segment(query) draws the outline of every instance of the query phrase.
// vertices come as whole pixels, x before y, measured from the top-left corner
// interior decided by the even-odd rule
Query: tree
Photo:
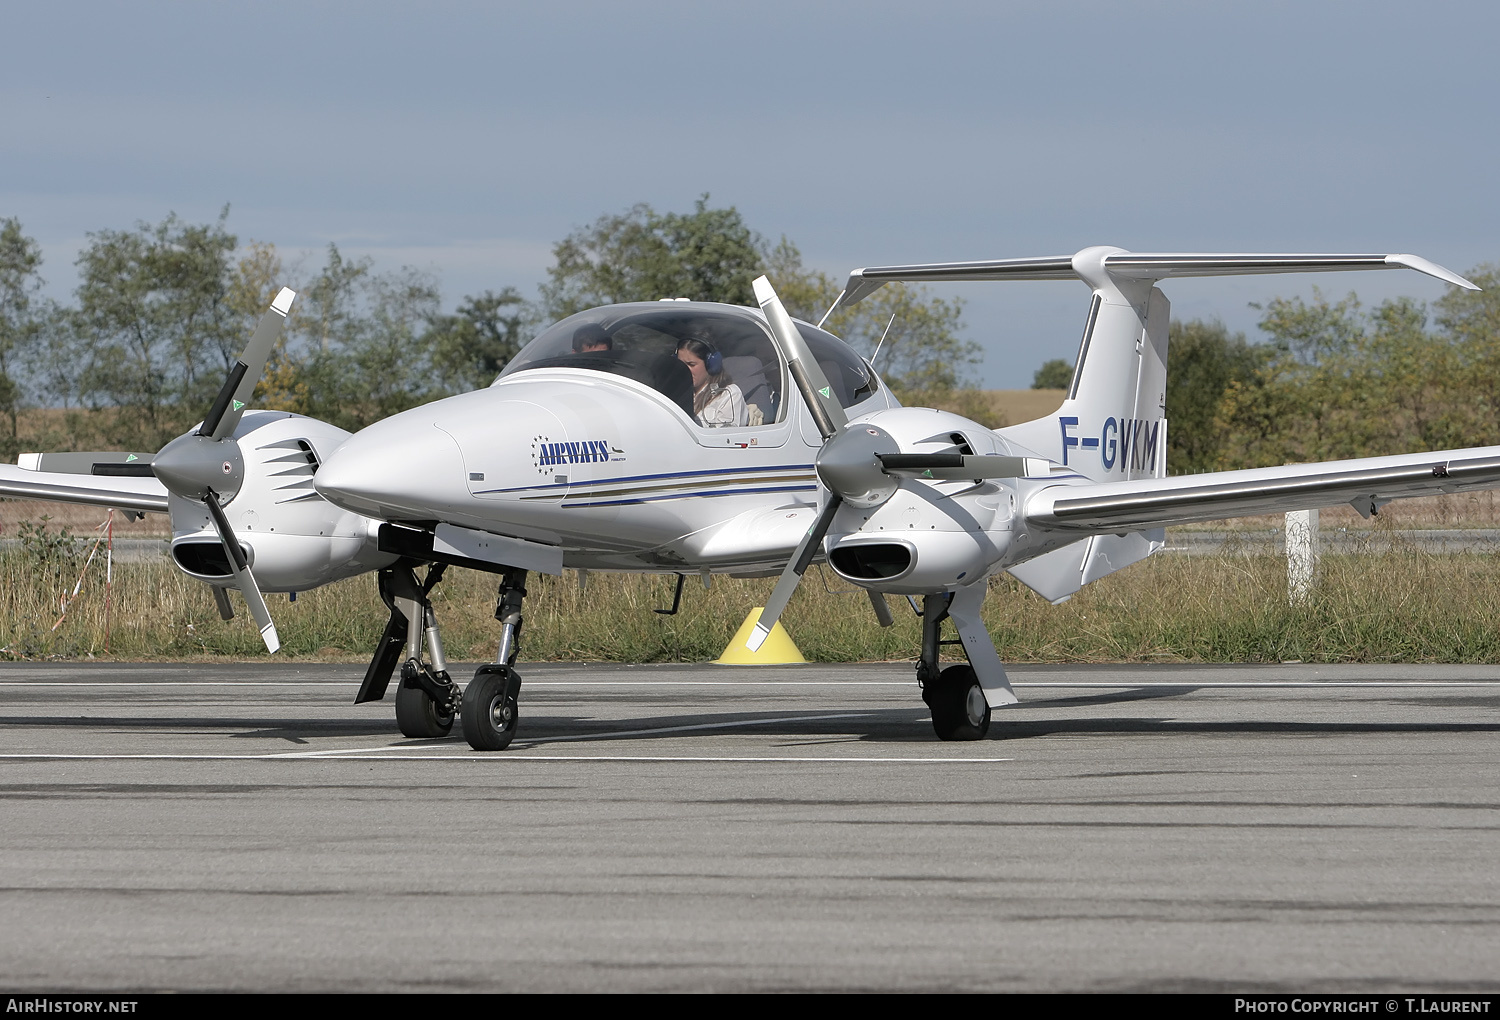
[[[431,323],[439,317],[440,298],[436,281],[429,275],[407,267],[387,273],[375,273],[370,259],[346,260],[336,245],[330,245],[325,265],[317,277],[305,286],[289,317],[284,344],[269,364],[264,386],[266,405],[305,414],[353,431],[398,412],[444,395],[434,371],[432,352],[425,338]]]
[[[1261,327],[1272,336],[1254,380],[1234,379],[1227,390],[1217,419],[1225,431],[1218,467],[1245,467],[1404,453],[1427,449],[1489,444],[1500,438],[1494,411],[1495,387],[1484,360],[1493,359],[1492,344],[1483,341],[1483,315],[1462,316],[1452,303],[1445,310],[1447,328],[1436,332],[1428,330],[1426,306],[1405,297],[1386,301],[1367,314],[1354,294],[1332,303],[1315,288],[1313,300],[1277,299],[1265,305]],[[1468,339],[1459,327],[1475,329]]]
[[[468,297],[454,315],[439,315],[420,339],[430,350],[440,383],[451,392],[463,392],[489,385],[517,353],[524,342],[532,317],[521,295],[512,287],[506,287],[500,292],[486,291],[481,295]]]
[[[1194,320],[1185,324],[1175,320],[1169,326],[1168,369],[1166,388],[1166,416],[1168,420],[1168,465],[1177,473],[1213,470],[1220,465],[1227,430],[1220,418],[1222,401],[1232,385],[1251,389],[1260,383],[1259,373],[1273,349],[1248,343],[1243,333],[1230,334],[1222,322]]]
[[[89,235],[90,243],[76,262],[81,280],[76,292],[78,302],[64,346],[71,347],[74,393],[90,407],[115,409],[107,434],[118,444],[141,449],[156,449],[205,413],[244,341],[242,322],[229,303],[230,259],[238,241],[225,228],[227,205],[215,224],[186,225],[173,214],[156,226],[140,223],[135,231],[102,231]]]
[[[0,447],[7,459],[14,456],[18,442],[18,414],[23,395],[15,378],[17,358],[25,358],[38,336],[43,322],[39,292],[43,282],[39,274],[42,258],[40,249],[35,240],[24,235],[18,218],[0,219],[0,409],[10,420],[10,437]]]
[[[1034,374],[1034,378],[1031,388],[1036,389],[1068,389],[1071,383],[1075,367],[1064,359],[1053,359],[1044,363]]]
[[[763,269],[762,239],[745,225],[736,208],[709,209],[707,194],[702,195],[691,214],[659,213],[643,202],[621,215],[603,216],[589,227],[577,230],[554,246],[555,264],[548,270],[549,280],[541,287],[543,311],[548,318],[557,319],[596,305],[677,297],[742,304],[753,304],[752,281]]]
[[[1454,288],[1436,302],[1438,328],[1455,349],[1457,364],[1449,371],[1460,372],[1469,384],[1470,394],[1464,405],[1453,409],[1464,412],[1465,427],[1449,429],[1449,447],[1485,442],[1494,443],[1500,435],[1500,264],[1489,263],[1476,266],[1466,277],[1483,289],[1477,292]]]

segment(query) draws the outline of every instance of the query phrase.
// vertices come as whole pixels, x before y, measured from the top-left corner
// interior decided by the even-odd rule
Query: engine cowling
[[[956,589],[990,573],[1009,549],[1015,501],[1015,486],[1005,481],[946,481],[904,478],[889,497],[869,509],[845,504],[834,519],[826,544],[829,566],[844,579],[869,589],[896,594],[921,594]],[[880,426],[905,453],[961,452],[975,454],[1012,454],[990,430],[951,413],[919,408],[898,408],[875,412],[855,420]]]
[[[332,581],[390,565],[397,557],[377,550],[375,521],[328,503],[314,488],[314,477],[323,460],[348,438],[349,433],[319,420],[283,411],[246,411],[232,434],[243,454],[242,477],[234,496],[223,503],[224,511],[263,591],[304,591]],[[169,510],[173,534],[171,553],[175,565],[189,576],[220,586],[231,580],[230,564],[204,504],[170,495]]]

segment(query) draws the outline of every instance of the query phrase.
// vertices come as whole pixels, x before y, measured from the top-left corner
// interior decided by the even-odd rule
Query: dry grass
[[[993,580],[985,614],[997,645],[1009,661],[1052,662],[1194,661],[1199,662],[1333,661],[1500,662],[1500,620],[1495,595],[1500,569],[1492,555],[1430,555],[1399,545],[1390,555],[1325,556],[1316,599],[1301,609],[1286,604],[1285,561],[1273,556],[1156,557],[1089,586],[1063,606],[1051,606],[1006,576]],[[679,616],[665,617],[650,611],[670,604],[670,578],[595,574],[581,592],[572,573],[560,578],[532,576],[522,657],[529,660],[700,661],[716,658],[748,611],[764,601],[773,581],[716,579],[710,591],[690,580]],[[136,660],[262,656],[258,636],[243,616],[227,624],[219,620],[206,588],[162,563],[116,565],[110,639],[111,658]],[[48,573],[22,551],[0,555],[0,649],[11,658],[104,656],[103,570],[92,571],[80,597],[56,632],[57,598],[77,574]],[[820,661],[909,659],[920,640],[918,622],[900,601],[892,600],[898,623],[887,631],[878,628],[863,593],[845,590],[821,567],[810,572],[785,616],[792,635],[808,658]],[[361,662],[374,646],[386,616],[368,576],[328,586],[288,602],[283,595],[268,597],[288,657]],[[449,651],[457,659],[487,659],[495,638],[493,576],[452,569],[435,596]]]

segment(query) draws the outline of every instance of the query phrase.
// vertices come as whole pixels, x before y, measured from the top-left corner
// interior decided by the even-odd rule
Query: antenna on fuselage
[[[875,360],[877,359],[884,341],[890,330],[894,322],[897,312],[893,312],[886,328],[882,335],[872,356],[869,362],[870,366],[873,368]]]

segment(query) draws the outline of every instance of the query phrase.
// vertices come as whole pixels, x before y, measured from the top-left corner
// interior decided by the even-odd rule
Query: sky
[[[72,265],[89,232],[158,222],[169,213],[206,223],[228,202],[230,231],[271,244],[310,274],[331,242],[388,270],[407,264],[438,274],[449,308],[469,294],[510,285],[534,296],[559,238],[599,217],[646,201],[662,211],[689,211],[699,194],[735,208],[764,237],[793,239],[809,265],[840,275],[857,266],[1069,253],[1099,243],[1140,251],[1414,252],[1458,272],[1500,259],[1496,172],[1500,164],[1500,4],[1474,2],[943,2],[789,2],[318,3],[31,2],[6,5],[0,65],[0,217],[15,216],[43,248],[49,292],[66,299],[77,280]],[[976,378],[989,387],[1025,388],[1043,360],[1074,357],[1088,298],[1078,283],[969,283],[933,289],[966,300],[966,332],[985,352]],[[1356,290],[1368,305],[1400,294],[1431,302],[1447,290],[1438,280],[1403,272],[1173,281],[1164,286],[1178,319],[1217,318],[1256,337],[1255,301]]]

